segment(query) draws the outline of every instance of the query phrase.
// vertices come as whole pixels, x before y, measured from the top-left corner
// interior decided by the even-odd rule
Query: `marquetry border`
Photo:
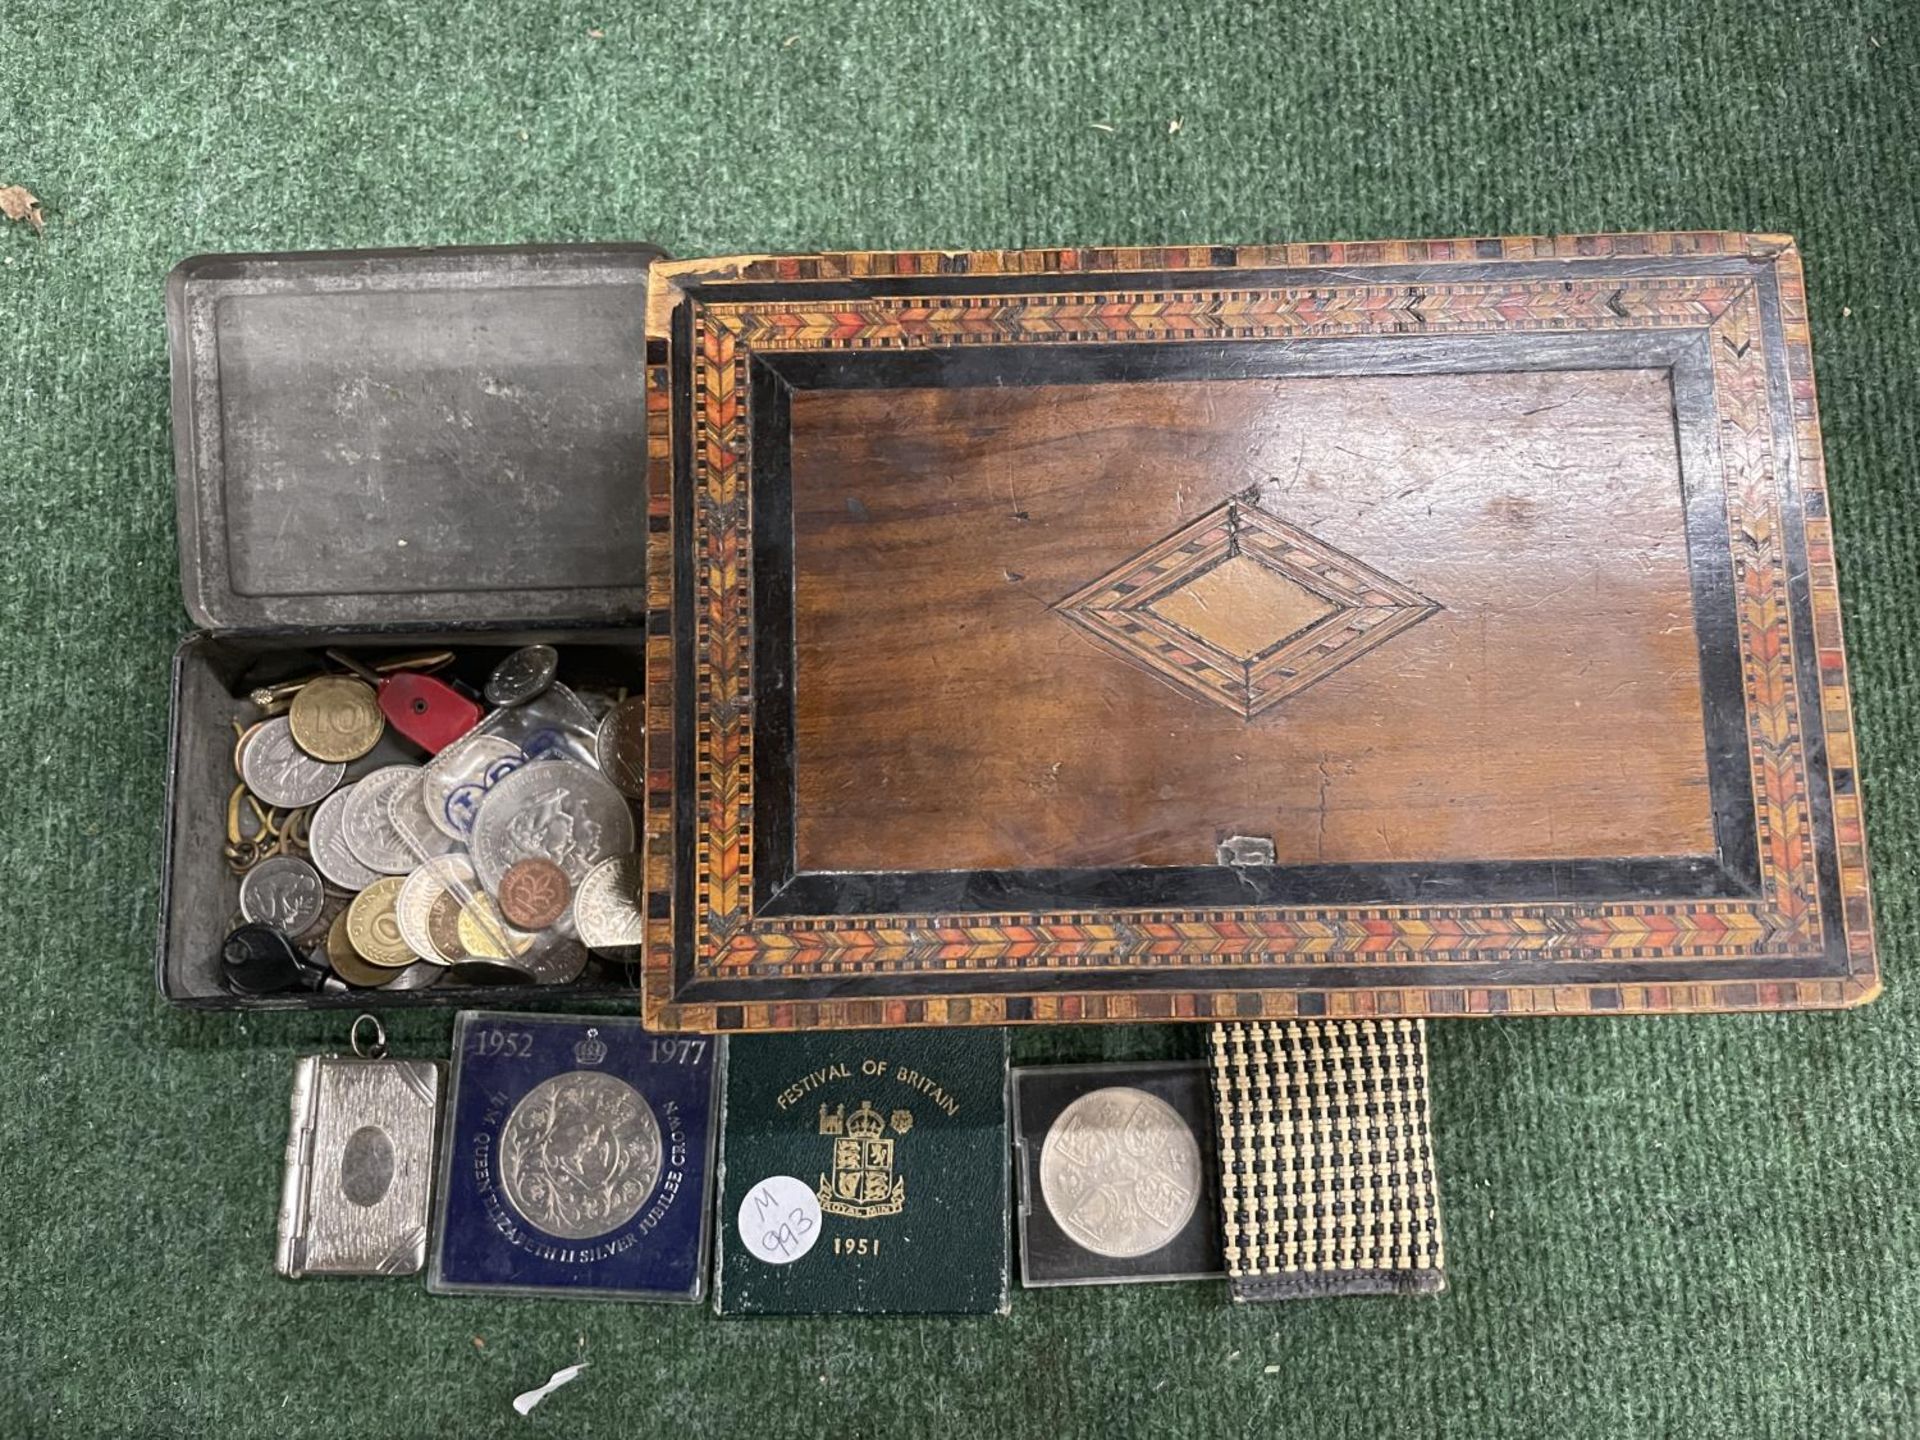
[[[647,1018],[665,1028],[753,1029],[942,1023],[1785,1008],[1853,1004],[1877,992],[1860,809],[1799,259],[1783,237],[1691,233],[1240,248],[837,255],[693,262],[656,268],[652,294],[650,569]],[[753,353],[1051,344],[1630,329],[1707,331],[1733,569],[1762,890],[1756,901],[1313,907],[757,919],[752,912],[752,640],[747,371]],[[1843,978],[1715,977],[1668,984],[1481,985],[1476,980],[1512,960],[1790,959],[1822,948],[1822,913],[1789,587],[1787,526],[1800,521],[1804,536],[1846,958]],[[693,530],[696,746],[691,785],[675,783],[673,379],[684,369],[695,504]],[[1431,983],[1357,988],[1100,990],[1103,970],[1221,969],[1341,963],[1418,964]],[[672,916],[676,861],[694,866],[694,977],[752,981],[766,999],[691,1004],[677,998]],[[1771,375],[1755,275],[1770,268],[1779,296],[1795,454],[1774,454]],[[1672,259],[1691,256],[1744,258],[1751,269],[1655,275],[1573,264],[1553,279],[1502,275],[1492,261]],[[844,281],[931,276],[1030,277],[1034,283],[973,293],[888,294],[883,282],[846,295]],[[779,999],[781,980],[898,977],[900,998]],[[916,974],[1029,976],[1013,994],[912,995]],[[1356,268],[1478,261],[1456,280],[1371,279]],[[1262,284],[1238,272],[1325,266],[1313,283]],[[674,806],[694,805],[692,854],[674,854]],[[1113,287],[1048,288],[1044,277],[1117,273]],[[676,322],[686,355],[665,353]]]

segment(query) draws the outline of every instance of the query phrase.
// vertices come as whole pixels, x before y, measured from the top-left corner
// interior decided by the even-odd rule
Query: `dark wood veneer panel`
[[[1714,842],[1672,388],[1666,370],[1651,368],[958,388],[796,390],[789,396],[795,562],[797,867],[804,872],[1211,864],[1224,834],[1271,836],[1280,865],[1712,854]],[[1097,642],[1053,607],[1188,522],[1237,498],[1432,598],[1439,610],[1250,719]],[[1154,612],[1239,659],[1325,615],[1330,604],[1240,555],[1160,600]]]

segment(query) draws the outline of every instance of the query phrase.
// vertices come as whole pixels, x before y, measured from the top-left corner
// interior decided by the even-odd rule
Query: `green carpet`
[[[1920,1007],[1912,990],[1920,797],[1920,525],[1912,505],[1920,407],[1920,46],[1911,5],[1719,0],[1481,5],[1469,0],[853,3],[756,0],[716,7],[565,0],[0,0],[0,176],[43,197],[46,233],[0,225],[0,937],[0,1435],[830,1435],[1869,1435],[1920,1428]],[[1797,233],[1805,253],[1863,745],[1888,993],[1868,1010],[1836,1016],[1441,1024],[1433,1034],[1437,1128],[1454,1289],[1442,1298],[1231,1310],[1219,1285],[1021,1294],[999,1322],[720,1322],[703,1310],[427,1298],[418,1282],[281,1282],[270,1269],[291,1056],[340,1042],[342,1021],[183,1016],[160,1005],[150,984],[169,652],[186,625],[177,585],[161,283],[190,251],[603,238],[652,238],[674,251],[1315,239],[1716,226]],[[1179,1053],[1190,1032],[1022,1033],[1021,1058]],[[581,1356],[593,1367],[525,1421],[508,1397]],[[444,1054],[447,1018],[396,1024],[399,1053]]]

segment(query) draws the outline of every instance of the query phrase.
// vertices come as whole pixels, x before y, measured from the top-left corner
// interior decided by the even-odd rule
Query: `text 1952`
[[[472,1040],[471,1053],[480,1057],[528,1058],[533,1052],[533,1035],[529,1032],[491,1028],[475,1032]]]

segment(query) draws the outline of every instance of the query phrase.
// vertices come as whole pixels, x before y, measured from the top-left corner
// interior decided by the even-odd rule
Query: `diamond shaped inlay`
[[[1244,501],[1234,500],[1210,511],[1053,607],[1104,646],[1195,696],[1217,703],[1250,719],[1327,676],[1441,609],[1437,603],[1312,535]]]

